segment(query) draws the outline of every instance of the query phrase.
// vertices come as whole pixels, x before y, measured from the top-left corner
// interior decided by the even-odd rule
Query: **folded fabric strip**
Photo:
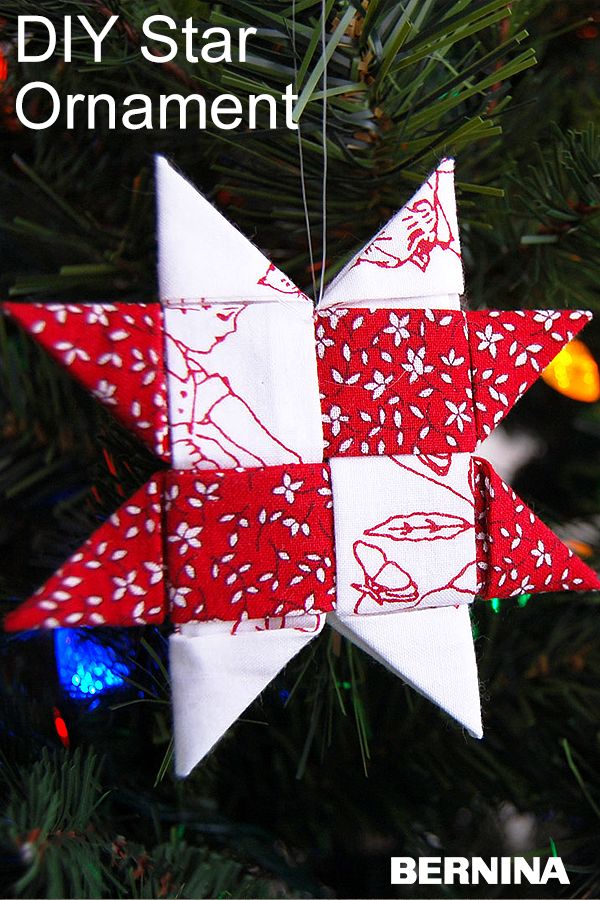
[[[335,598],[332,494],[328,466],[300,464],[242,471],[201,473],[173,471],[166,475],[167,493],[165,532],[167,539],[166,560],[173,621],[177,623],[218,620],[238,624],[248,619],[281,619],[283,623],[294,627],[297,615],[325,613],[333,609]]]
[[[174,468],[204,468],[263,467],[289,463],[316,462],[322,460],[322,435],[319,411],[312,306],[306,298],[293,303],[254,302],[235,305],[187,303],[164,310],[169,416]]]
[[[110,408],[116,417],[162,459],[170,460],[167,409],[167,387],[163,348],[164,320],[160,304],[73,304],[5,303],[2,308],[24,328],[100,402]]]
[[[159,290],[168,326],[167,348],[171,430],[174,466],[199,471],[206,469],[297,465],[323,462],[323,443],[314,341],[313,304],[283,273],[214,209],[166,160],[158,157],[156,169],[158,208]],[[232,621],[182,621],[170,641],[170,662],[173,691],[176,772],[186,775],[284,665],[324,627],[324,616],[309,616],[309,624],[294,616],[297,627],[268,630],[255,619],[257,632],[245,621],[238,622],[232,635]],[[187,606],[178,606],[178,618],[189,618]],[[260,595],[270,590],[267,580],[258,583]],[[268,553],[289,551],[288,542]],[[254,554],[240,565],[258,564]],[[286,606],[286,598],[280,592],[277,604]],[[274,569],[273,563],[260,573],[267,576]],[[276,626],[288,622],[277,618],[269,621]],[[193,595],[178,593],[180,603]],[[299,480],[290,476],[288,489]],[[226,577],[241,575],[233,570]]]
[[[127,626],[160,623],[167,617],[201,638],[207,625],[234,636],[247,621],[251,631],[296,628],[310,632],[323,615],[336,611],[336,621],[380,618],[383,614],[467,604],[476,598],[506,597],[529,591],[597,589],[597,576],[552,533],[495,473],[485,460],[454,453],[443,475],[433,470],[428,456],[335,459],[329,464],[306,464],[242,470],[172,470],[155,475],[94,532],[85,544],[28,600],[5,617],[6,630],[101,625]],[[431,554],[441,547],[446,562],[442,581]],[[389,638],[391,623],[381,624]]]
[[[92,535],[34,595],[8,614],[3,622],[6,631],[15,631],[45,628],[95,626],[108,625],[120,627],[160,623],[165,620],[166,608],[163,556],[163,474],[158,474],[144,485],[95,531]]]
[[[467,312],[450,309],[359,308],[336,307],[319,312],[316,319],[318,371],[326,455],[330,457],[351,455],[440,454],[473,451],[478,443],[488,436],[562,348],[591,320],[591,314],[580,311],[526,311],[510,312],[494,310]]]
[[[511,597],[527,593],[540,593],[554,591],[599,590],[600,584],[597,575],[556,536],[494,471],[485,459],[474,458],[478,571],[478,594],[486,599]]]
[[[163,310],[158,304],[43,304],[7,303],[3,308],[105,405],[164,459],[178,469],[259,467],[317,461],[338,456],[442,455],[473,451],[519,400],[557,353],[590,321],[590,314],[582,311],[478,311],[335,307],[314,314],[307,299],[296,303],[190,304]]]

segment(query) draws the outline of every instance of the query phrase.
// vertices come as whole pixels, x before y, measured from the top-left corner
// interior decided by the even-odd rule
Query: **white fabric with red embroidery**
[[[368,458],[331,459],[335,515],[338,611],[327,615],[329,624],[400,677],[466,727],[473,736],[482,737],[477,671],[467,604],[475,595],[475,551],[473,523],[474,511],[464,499],[472,496],[468,464],[459,462],[448,486],[457,491],[454,501],[429,509],[415,509],[416,495],[410,498],[409,482],[416,476],[406,471],[393,479],[407,496],[388,515],[398,527],[415,530],[414,525],[431,527],[422,516],[401,522],[405,509],[423,513],[445,514],[445,533],[461,535],[442,576],[436,561],[438,541],[428,541],[416,570],[411,558],[416,542],[405,542],[401,564],[398,549],[403,544],[383,535],[392,523],[384,518],[367,518],[354,498],[359,489],[361,466],[392,462]],[[317,311],[353,306],[379,308],[399,307],[409,309],[429,308],[459,310],[463,283],[454,187],[454,162],[446,159],[388,225],[347,265],[327,289]],[[396,464],[424,470],[429,466],[432,475],[442,481],[450,459],[449,455],[422,457],[418,464],[414,455],[396,457]],[[422,580],[430,568],[429,590],[438,591],[419,603],[418,578]],[[383,596],[387,598],[380,608],[403,610],[392,616],[376,611]],[[436,604],[455,595],[461,609]],[[366,504],[374,483],[372,475],[361,497]],[[365,531],[378,531],[377,545]],[[444,560],[452,540],[444,540]],[[381,492],[380,513],[388,501]],[[389,560],[391,546],[395,547],[393,560]],[[427,599],[438,608],[427,608]],[[372,614],[362,615],[368,607]]]
[[[321,303],[321,308],[352,305],[369,306],[375,300],[380,307],[429,308],[446,308],[458,305],[458,297],[464,291],[464,286],[454,188],[454,160],[444,159],[412,198],[352,260],[331,283]]]
[[[477,672],[467,606],[476,591],[476,562],[472,473],[469,453],[448,454],[420,448],[428,456],[332,459],[339,609],[326,617],[331,625],[450,714],[476,737],[482,734]],[[266,305],[255,300],[274,301],[288,315],[307,302],[300,291],[162,160],[158,167],[161,296],[166,307],[221,305],[207,343],[194,350],[185,331],[186,350],[177,359],[175,315],[168,330],[171,406],[173,419],[181,392],[204,385],[214,376],[208,406],[195,408],[182,424],[201,419],[206,431],[190,454],[189,465],[216,464],[205,443],[225,432],[227,439],[218,458],[230,467],[240,462],[238,428],[246,413],[230,426],[222,416],[230,403],[240,411],[239,400],[257,416],[244,438],[244,452],[265,462],[273,438],[294,454],[305,452],[265,414],[256,415],[261,400],[252,389],[264,372],[258,355],[258,376],[233,358],[233,341],[239,341],[239,358],[256,352],[257,340],[239,331],[248,304],[262,314]],[[339,275],[325,293],[319,312],[347,306],[458,309],[463,283],[451,160],[444,160],[413,198]],[[183,775],[204,755],[249,701],[313,635],[291,629],[273,630],[271,620],[233,635],[190,622],[171,641],[178,770]],[[304,391],[300,404],[281,370],[268,373],[273,385],[269,404],[293,403],[298,429],[308,428],[314,460],[320,459],[321,445],[316,445],[314,370],[311,365],[299,377]],[[314,354],[308,327],[299,334],[292,355]],[[223,351],[222,363],[210,370],[206,357]],[[278,341],[272,331],[263,340]],[[386,467],[384,484],[378,466]],[[222,661],[226,661],[227,678],[223,678]],[[276,357],[268,365],[282,365]]]
[[[314,343],[307,347],[308,325],[302,331],[294,314],[304,296],[162,159],[156,169],[159,198],[160,287],[167,320],[167,360],[175,462],[187,457],[187,466],[234,465],[242,461],[238,445],[243,444],[245,465],[253,454],[265,460],[274,438],[285,444],[287,452],[310,452],[306,462],[322,458],[322,441]],[[445,159],[416,195],[377,238],[344,269],[325,294],[321,308],[354,305],[459,308],[462,275],[453,184],[453,162]],[[476,670],[467,617],[441,609],[419,612],[410,628],[407,615],[329,614],[329,622],[445,709],[478,736],[481,732]],[[186,774],[223,733],[214,688],[219,659],[240,654],[228,680],[229,706],[239,714],[251,698],[242,673],[245,669],[261,672],[261,684],[266,684],[298,648],[283,632],[268,631],[270,651],[265,653],[264,634],[223,633],[208,632],[189,622],[170,643],[179,774]],[[250,330],[250,317],[235,308],[259,300],[277,300],[287,319],[284,330],[296,329],[297,342],[291,351],[291,357],[313,356],[292,379],[282,376],[288,367],[269,372],[267,379],[273,386],[269,405],[292,404],[296,431],[279,434],[274,419],[259,414],[241,441],[238,429],[257,400],[251,393],[265,371]],[[348,460],[348,484],[337,488],[336,527],[344,531],[336,550],[337,564],[348,581],[356,575],[355,546],[366,530],[383,525],[387,516],[351,521],[356,509],[347,500],[360,463],[372,460]],[[376,557],[384,545],[401,545],[381,535],[370,538],[383,546],[356,550],[361,561],[360,579],[391,576],[396,595],[417,590],[394,565]],[[214,320],[201,340],[200,352],[180,352],[176,342],[181,338],[188,349],[193,329],[180,330],[185,316],[176,307],[206,305],[206,300],[219,301],[221,309],[201,314]],[[188,440],[195,387],[206,384],[214,374],[208,409],[196,408],[194,441]],[[456,533],[457,543],[473,540],[472,509]],[[456,648],[468,644],[471,648],[460,668],[453,664]],[[207,452],[209,440],[226,433],[217,454]],[[309,437],[302,448],[289,437],[304,428]],[[225,416],[228,407],[241,411],[240,400],[245,410],[237,420]],[[249,372],[242,358],[252,357],[260,375]],[[297,631],[298,641],[307,643],[313,635]],[[402,506],[389,510],[389,518],[402,515]],[[251,303],[262,318],[267,305]],[[354,607],[361,594],[348,587]],[[463,549],[464,565],[475,555]],[[352,569],[344,564],[344,554],[352,556]],[[203,707],[202,721],[190,711]],[[248,321],[248,332],[241,331],[244,314]],[[366,609],[371,598],[364,597],[359,607]],[[279,336],[271,331],[267,339],[276,343]],[[209,369],[211,355],[221,363]],[[273,453],[272,462],[289,461]],[[461,495],[469,487],[465,472]],[[271,649],[281,641],[282,655]],[[443,587],[432,583],[423,593]],[[298,404],[297,384],[301,385],[302,399]],[[408,526],[422,526],[413,516]],[[436,636],[442,631],[447,638],[440,643]],[[448,576],[459,577],[460,566]],[[281,356],[268,363],[280,365]],[[369,575],[363,567],[378,569]],[[205,415],[199,430],[200,412]]]
[[[327,616],[330,624],[450,714],[476,736],[482,735],[477,675],[467,607],[475,591],[476,546],[485,596],[511,595],[520,588],[599,587],[598,579],[557,540],[492,473],[478,478],[474,504],[471,456],[476,440],[495,426],[562,344],[586,322],[579,312],[458,313],[462,278],[451,161],[445,159],[411,201],[343,271],[323,297],[315,346],[310,301],[162,159],[158,161],[161,309],[158,305],[90,308],[12,304],[16,318],[153,449],[168,459],[165,409],[169,408],[176,470],[152,480],[146,517],[143,488],[82,547],[38,594],[14,612],[14,627],[59,625],[161,621],[165,613],[161,529],[165,517],[170,586],[187,598],[197,586],[197,567],[180,550],[202,551],[205,538],[214,542],[218,572],[210,574],[209,583],[222,576],[220,565],[235,561],[228,549],[237,545],[246,557],[225,576],[229,588],[242,573],[248,594],[261,589],[245,575],[264,555],[255,543],[227,530],[236,505],[240,528],[267,515],[266,508],[247,515],[257,497],[236,495],[213,520],[190,521],[186,504],[212,494],[212,475],[203,485],[201,469],[250,467],[241,475],[253,483],[280,463],[286,470],[273,493],[289,504],[297,482],[289,471],[301,460],[321,466],[324,423],[332,471],[340,608]],[[183,606],[181,630],[171,641],[178,773],[187,773],[285,663],[320,631],[333,593],[332,576],[320,605],[301,595],[293,628],[284,596],[257,609],[257,620],[229,615],[227,604],[240,602],[238,587],[214,615],[224,621],[196,621],[203,614],[212,619],[200,596],[191,608],[173,601],[172,620]],[[331,515],[320,554],[304,545],[305,561],[295,558],[287,535],[313,538],[312,507],[308,497],[303,519],[282,518],[283,537],[274,537],[269,548],[321,584],[333,575]],[[182,509],[162,508],[156,493],[165,480],[183,486]],[[73,341],[67,334],[84,312],[88,318],[85,336]],[[86,579],[89,559],[96,565],[93,590],[74,592]],[[316,357],[322,362],[323,410],[319,410]],[[353,440],[341,433],[355,409]],[[98,569],[96,556],[109,554],[109,540],[112,565]],[[119,347],[126,342],[132,354],[125,369]],[[173,572],[183,562],[185,579],[174,585]],[[234,475],[221,473],[222,483],[236,491]],[[259,576],[259,585],[272,581],[272,565]],[[425,319],[433,325],[434,336],[425,342]],[[406,439],[411,415],[417,440]],[[301,583],[305,575],[291,575],[287,584]],[[426,307],[454,311],[434,315]],[[168,356],[166,385],[163,348]]]
[[[335,517],[335,535],[337,574],[337,616],[341,618],[380,615],[382,629],[389,627],[381,613],[401,613],[430,607],[451,606],[472,602],[476,591],[476,556],[474,503],[470,477],[471,457],[466,453],[457,453],[448,458],[448,468],[443,474],[431,467],[428,457],[410,456],[357,458],[333,458],[331,462]],[[441,553],[444,561],[443,567],[436,561]]]
[[[162,158],[157,158],[157,175],[160,296],[165,315],[167,374],[174,467],[191,469],[248,467],[322,461],[323,444],[311,301]],[[177,774],[187,774],[283,666],[325,626],[324,616],[289,629],[287,619],[246,625],[232,634],[231,623],[185,623],[170,640],[170,664],[172,680]]]
[[[173,464],[175,468],[222,468],[267,466],[322,461],[322,436],[311,301],[163,158],[158,157],[156,169],[158,200],[159,284],[164,311],[167,373]]]
[[[321,461],[323,443],[314,342],[312,304],[305,299],[299,302],[226,304],[187,304],[177,308],[165,307],[166,356],[173,466],[177,468],[219,468],[272,466],[283,464]]]
[[[305,295],[242,234],[233,226],[164,158],[159,156],[156,160],[156,178],[158,205],[157,221],[159,261],[159,294],[164,305],[181,305],[182,301],[195,303],[199,301],[221,303],[259,300],[266,302],[272,302],[307,299]]]

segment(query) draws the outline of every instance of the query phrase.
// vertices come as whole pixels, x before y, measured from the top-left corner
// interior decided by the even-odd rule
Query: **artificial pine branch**
[[[46,752],[30,768],[4,776],[4,813],[0,830],[0,840],[5,860],[10,855],[16,880],[6,880],[6,866],[3,886],[6,896],[24,898],[47,897],[76,897],[97,900],[104,897],[160,898],[261,897],[294,897],[284,883],[255,870],[252,875],[231,853],[219,853],[202,844],[185,842],[183,828],[170,828],[167,840],[149,849],[114,832],[110,792],[104,789],[99,765],[93,754],[76,753],[51,755]]]

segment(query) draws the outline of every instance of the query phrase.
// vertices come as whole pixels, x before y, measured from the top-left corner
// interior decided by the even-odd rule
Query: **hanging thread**
[[[321,0],[321,36],[322,50],[324,58],[323,81],[322,126],[323,167],[322,190],[322,253],[320,277],[320,287],[318,301],[319,306],[323,298],[325,268],[327,253],[327,191],[328,169],[327,128],[327,111],[328,63],[326,52],[326,0]]]
[[[301,125],[298,121],[297,135],[300,173],[301,190],[309,256],[310,268],[313,290],[313,298],[317,295],[314,259],[309,210],[305,179],[304,158],[302,142]],[[292,45],[293,57],[294,79],[298,91],[300,86],[297,83],[298,74],[297,59],[296,32],[296,0],[293,0],[292,9]]]

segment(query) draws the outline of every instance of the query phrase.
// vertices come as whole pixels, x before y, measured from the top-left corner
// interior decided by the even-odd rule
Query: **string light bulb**
[[[548,385],[560,393],[578,401],[593,403],[600,400],[600,373],[596,361],[587,346],[580,339],[574,339],[558,353],[554,359],[543,371],[541,376]]]
[[[123,687],[131,669],[126,660],[127,648],[123,646],[123,654],[119,653],[115,647],[104,645],[89,634],[87,630],[65,629],[56,629],[54,636],[55,657],[60,684],[67,695],[76,700],[91,700],[96,696]],[[120,641],[124,645],[125,637]]]

